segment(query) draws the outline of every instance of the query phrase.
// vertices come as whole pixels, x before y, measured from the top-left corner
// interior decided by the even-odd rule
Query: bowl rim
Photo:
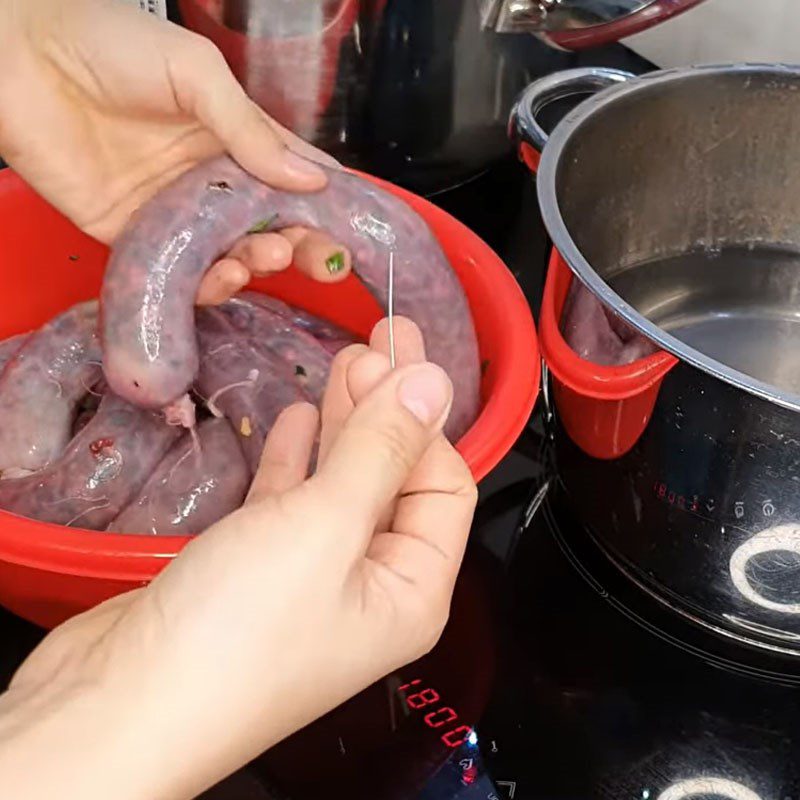
[[[504,325],[502,358],[505,369],[499,369],[492,394],[484,400],[478,419],[455,446],[470,466],[476,481],[483,479],[504,457],[522,432],[534,408],[540,387],[541,359],[534,319],[529,304],[511,271],[489,245],[462,223],[428,200],[385,180],[353,170],[357,174],[400,197],[422,215],[431,226],[447,232],[449,237],[469,241],[473,264],[486,273],[485,284],[493,299],[498,325],[511,319],[515,324]],[[41,522],[0,509],[0,520],[6,519],[9,524],[0,527],[0,560],[33,569],[61,574],[123,582],[148,582],[195,537],[100,532]],[[7,191],[32,190],[11,168],[0,171],[0,189]],[[515,404],[504,413],[504,408],[513,397]]]

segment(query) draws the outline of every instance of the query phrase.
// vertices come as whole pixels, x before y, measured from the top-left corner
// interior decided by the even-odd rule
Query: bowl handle
[[[603,67],[587,67],[561,71],[544,77],[530,84],[521,94],[511,110],[508,127],[508,134],[522,158],[534,173],[537,171],[540,154],[546,145],[548,136],[537,120],[538,115],[544,107],[553,102],[577,94],[594,94],[610,86],[622,83],[634,77],[634,73]]]

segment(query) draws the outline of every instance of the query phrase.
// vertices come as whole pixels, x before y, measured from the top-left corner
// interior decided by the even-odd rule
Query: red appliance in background
[[[176,0],[183,24],[215,42],[248,93],[277,121],[350,165],[394,181],[423,194],[443,191],[474,177],[511,152],[505,135],[506,118],[517,94],[534,78],[574,65],[574,51],[599,47],[646,28],[695,6],[698,0],[388,0]]]

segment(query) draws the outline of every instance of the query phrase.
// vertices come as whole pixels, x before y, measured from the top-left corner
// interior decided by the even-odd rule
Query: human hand
[[[323,405],[318,471],[304,480],[317,428],[317,410],[304,404],[287,409],[269,436],[262,465],[245,506],[194,540],[149,587],[118,597],[69,622],[50,635],[17,673],[0,715],[0,796],[13,777],[26,776],[26,798],[49,797],[67,787],[80,798],[189,798],[394,669],[428,652],[444,627],[474,508],[477,490],[465,464],[441,433],[452,397],[451,385],[440,369],[425,363],[421,334],[411,322],[394,319],[398,370],[390,370],[386,322],[377,327],[369,347],[354,345],[337,356]],[[48,751],[48,770],[35,769],[43,751]]]
[[[114,0],[0,0],[0,109],[0,154],[28,183],[86,232],[107,244],[113,240],[135,209],[173,179],[200,161],[227,151],[246,169],[271,186],[294,191],[316,191],[325,185],[325,174],[306,159],[335,164],[328,156],[299,139],[266,115],[245,94],[214,45],[207,39]],[[244,238],[207,273],[197,296],[200,303],[222,302],[249,282],[251,274],[262,275],[294,265],[320,281],[339,281],[350,269],[350,254],[323,233],[296,228],[279,232],[255,233]]]

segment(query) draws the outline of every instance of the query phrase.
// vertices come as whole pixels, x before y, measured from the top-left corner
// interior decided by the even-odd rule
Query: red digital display
[[[402,696],[407,707],[413,710],[428,709],[423,718],[426,725],[432,729],[445,729],[440,736],[441,741],[450,748],[456,748],[465,743],[472,732],[472,726],[460,724],[457,712],[450,707],[440,702],[440,695],[435,689],[428,687],[423,687],[420,679],[415,679],[399,687],[397,691]]]
[[[688,496],[678,493],[673,490],[664,482],[656,481],[653,488],[656,495],[659,499],[667,503],[680,509],[696,513],[700,510],[699,499],[696,495]]]

